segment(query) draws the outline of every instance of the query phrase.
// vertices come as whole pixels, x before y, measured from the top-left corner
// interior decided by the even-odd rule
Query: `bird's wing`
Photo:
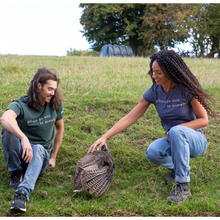
[[[87,167],[91,166],[96,164],[96,165],[100,166],[102,162],[102,157],[98,155],[92,154],[94,153],[90,153],[86,155],[77,162],[77,166],[84,169]]]
[[[78,168],[82,169],[83,171],[78,175],[81,181],[81,185],[83,186],[83,189],[89,189],[89,193],[94,195],[95,196],[99,196],[109,189],[111,183],[115,168],[115,164],[113,159],[110,154],[106,151],[95,151],[92,153],[88,154],[84,157],[80,159],[77,163]]]
[[[81,175],[82,182],[87,182],[91,180],[92,180],[98,176],[103,175],[108,171],[108,167],[104,166],[106,167],[104,167],[100,169],[91,169],[87,168],[89,169],[87,170],[84,169],[85,173],[84,171],[82,177]]]
[[[106,190],[108,190],[109,187],[111,183],[112,182],[108,180],[108,175],[104,174],[100,175],[96,177],[87,183],[89,188],[89,193],[94,195],[98,197],[99,196],[103,194]]]

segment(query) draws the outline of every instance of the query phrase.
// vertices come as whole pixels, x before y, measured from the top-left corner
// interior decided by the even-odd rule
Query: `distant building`
[[[103,57],[116,56],[133,56],[133,52],[131,48],[127,46],[122,45],[120,46],[116,45],[112,45],[108,44],[109,45],[104,45],[101,49],[99,53],[99,57]]]

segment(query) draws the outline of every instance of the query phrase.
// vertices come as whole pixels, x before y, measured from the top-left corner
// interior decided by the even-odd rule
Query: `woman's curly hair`
[[[38,88],[38,84],[39,82],[42,86],[42,87],[46,84],[48,80],[53,80],[57,82],[57,88],[60,80],[55,73],[54,74],[55,70],[46,68],[47,67],[41,67],[43,68],[38,68],[37,72],[34,76],[30,84],[27,94],[29,97],[28,106],[31,108],[35,107],[36,108],[40,108],[45,104],[39,98],[38,94],[39,92]],[[54,109],[52,110],[56,110],[60,108],[62,104],[61,92],[58,87],[50,101],[49,105]]]
[[[215,118],[218,117],[217,113],[213,111],[208,103],[208,102],[213,103],[214,103],[214,99],[213,99],[211,94],[210,94],[202,88],[199,82],[195,76],[190,70],[180,55],[173,50],[164,49],[160,51],[151,55],[150,69],[148,73],[151,77],[154,85],[156,83],[153,77],[152,78],[153,74],[152,66],[154,61],[156,60],[158,64],[168,79],[179,88],[184,90],[188,92],[200,102],[210,116]]]

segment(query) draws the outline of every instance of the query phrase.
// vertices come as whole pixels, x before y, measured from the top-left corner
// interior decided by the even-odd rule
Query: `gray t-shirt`
[[[196,117],[193,111],[192,107],[190,103],[194,97],[189,93],[186,91],[179,89],[175,86],[171,91],[167,92],[168,93],[163,92],[162,87],[155,84],[155,85],[151,86],[143,95],[144,99],[150,103],[154,104],[161,120],[161,123],[164,129],[169,129],[173,127],[174,126],[191,121],[196,119]]]

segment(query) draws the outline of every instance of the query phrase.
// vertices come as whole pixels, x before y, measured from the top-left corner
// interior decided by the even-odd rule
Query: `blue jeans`
[[[152,162],[158,165],[161,165],[169,169],[174,169],[175,173],[175,181],[182,183],[185,182],[190,182],[190,168],[189,164],[190,158],[197,157],[206,151],[207,146],[207,142],[205,137],[201,129],[194,130],[190,128],[183,126],[174,126],[169,130],[168,134],[168,138],[169,142],[167,141],[165,137],[158,139],[151,143],[146,152],[147,158]]]
[[[30,194],[34,189],[35,184],[40,174],[43,174],[48,166],[49,162],[49,154],[42,145],[38,144],[34,145],[35,144],[30,143],[32,148],[33,153],[33,157],[31,161],[32,162],[27,163],[22,159],[22,155],[23,149],[21,145],[21,140],[16,136],[5,129],[3,127],[2,132],[2,143],[4,151],[4,156],[7,164],[9,168],[9,172],[13,171],[17,171],[26,170],[22,183],[20,184],[19,185],[16,191],[23,189],[27,194],[27,200],[29,200],[29,196]]]

